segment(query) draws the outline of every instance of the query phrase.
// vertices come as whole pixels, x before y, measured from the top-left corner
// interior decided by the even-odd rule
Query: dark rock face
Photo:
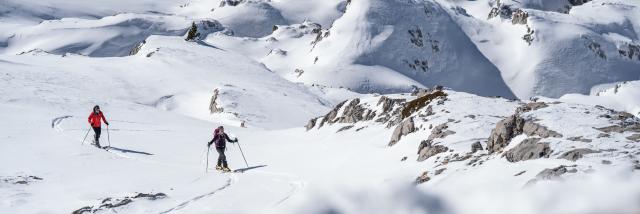
[[[504,156],[505,156],[507,160],[511,162],[515,162],[534,159],[544,158],[548,158],[552,151],[549,146],[549,143],[539,143],[540,138],[528,138],[522,142],[512,149],[506,152]]]
[[[471,153],[475,153],[475,152],[483,150],[483,148],[480,142],[478,141],[474,142],[471,146]]]
[[[449,149],[448,147],[441,145],[432,145],[432,141],[430,140],[425,140],[420,143],[418,153],[419,154],[418,161],[423,161],[427,159],[440,153],[442,153],[448,151]]]
[[[581,158],[586,154],[595,153],[599,153],[599,151],[597,151],[585,148],[578,148],[580,149],[576,149],[565,152],[558,157],[558,158],[565,159],[573,161],[575,161]]]
[[[401,137],[413,132],[416,131],[414,124],[413,118],[411,117],[406,119],[403,122],[397,126],[392,135],[390,141],[387,145],[391,146],[395,145],[401,138]]]
[[[154,200],[163,199],[167,197],[167,195],[163,193],[148,194],[146,193],[138,193],[133,196],[129,196],[122,198],[115,199],[111,198],[107,198],[103,199],[99,205],[91,206],[86,206],[72,212],[72,214],[94,213],[120,207],[125,206],[137,200],[143,199],[150,200]]]

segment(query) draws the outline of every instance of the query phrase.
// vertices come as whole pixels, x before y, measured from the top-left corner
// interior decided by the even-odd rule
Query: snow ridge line
[[[194,202],[198,201],[202,199],[210,196],[229,187],[234,183],[237,178],[229,177],[225,185],[222,186],[216,189],[211,192],[201,195],[195,197],[176,206],[172,208],[165,211],[159,213],[159,214],[163,214],[168,213],[182,209]]]

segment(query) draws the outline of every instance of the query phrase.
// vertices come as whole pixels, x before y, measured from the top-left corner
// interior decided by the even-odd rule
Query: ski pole
[[[206,165],[205,172],[208,172],[208,167],[209,161],[208,163],[209,156],[210,146],[207,146],[207,150]]]
[[[89,132],[91,129],[90,127],[89,130],[88,128],[84,138],[83,137],[83,142],[82,140],[81,145],[83,145],[85,140],[86,140],[87,136],[88,136]]]
[[[236,142],[239,148],[243,158],[248,169],[249,166],[245,157],[242,150],[240,144],[238,143],[240,142],[236,140]]]
[[[110,143],[110,138],[109,129],[109,125],[107,125],[107,129],[108,139],[108,148],[111,148]]]

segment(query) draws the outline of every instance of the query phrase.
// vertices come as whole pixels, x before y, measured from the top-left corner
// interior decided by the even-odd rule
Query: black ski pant
[[[100,146],[99,141],[99,140],[101,133],[101,127],[92,127],[94,131],[95,142],[97,146]]]
[[[228,168],[226,157],[225,153],[224,155],[225,149],[225,147],[216,147],[216,151],[217,151],[219,155],[217,163],[217,166],[221,166],[227,168]]]

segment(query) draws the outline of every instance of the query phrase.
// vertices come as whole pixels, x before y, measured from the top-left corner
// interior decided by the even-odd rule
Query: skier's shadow
[[[248,170],[259,168],[265,167],[268,165],[260,165],[256,166],[253,166],[245,168],[237,169],[232,172],[237,172],[242,173]]]
[[[124,153],[130,153],[146,155],[153,155],[155,154],[145,152],[132,150],[119,148],[117,147],[108,147],[108,150],[112,150]]]

